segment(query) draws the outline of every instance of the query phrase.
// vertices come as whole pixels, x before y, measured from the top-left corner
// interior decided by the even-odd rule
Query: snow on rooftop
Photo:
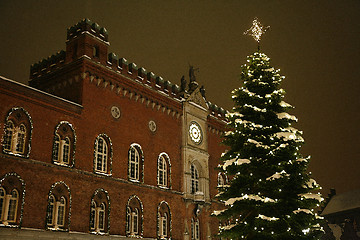
[[[332,214],[339,213],[350,210],[359,209],[360,209],[360,189],[357,189],[357,190],[333,196],[323,211],[321,215],[324,216]]]

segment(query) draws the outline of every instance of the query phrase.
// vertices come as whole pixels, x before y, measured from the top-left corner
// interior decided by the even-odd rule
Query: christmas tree
[[[225,133],[224,142],[230,149],[221,156],[223,163],[219,166],[219,170],[227,175],[230,180],[228,185],[220,186],[217,198],[224,203],[226,209],[219,211],[214,211],[213,215],[217,216],[221,223],[219,230],[220,237],[231,239],[255,239],[264,240],[269,239],[290,240],[305,239],[319,239],[323,230],[320,225],[321,219],[315,212],[314,208],[318,207],[322,199],[320,195],[312,193],[321,187],[310,176],[307,170],[310,158],[302,156],[299,151],[303,143],[302,132],[291,126],[297,121],[296,117],[287,112],[294,107],[283,101],[285,91],[279,87],[284,77],[270,65],[270,59],[259,50],[247,58],[247,63],[242,66],[241,79],[244,86],[232,91],[232,97],[234,104],[233,111],[228,114],[228,125],[230,130]]]

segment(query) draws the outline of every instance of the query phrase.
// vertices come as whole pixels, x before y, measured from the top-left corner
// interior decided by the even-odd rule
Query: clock
[[[190,123],[189,130],[189,134],[190,138],[195,144],[199,144],[201,143],[203,138],[202,131],[200,126],[197,122],[193,121]]]

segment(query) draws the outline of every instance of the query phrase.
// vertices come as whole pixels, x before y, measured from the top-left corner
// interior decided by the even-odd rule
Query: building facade
[[[0,76],[0,117],[1,135],[0,166],[0,238],[5,239],[43,238],[62,239],[96,239],[105,236],[110,239],[122,238],[169,239],[211,239],[218,230],[218,220],[210,215],[213,210],[221,208],[221,204],[214,199],[218,184],[224,184],[227,180],[216,171],[221,154],[226,149],[220,143],[226,125],[225,110],[207,101],[203,88],[198,86],[193,68],[189,69],[189,84],[182,78],[181,87],[113,54],[108,52],[109,43],[107,30],[85,18],[67,31],[66,50],[60,52],[31,66],[29,87]]]

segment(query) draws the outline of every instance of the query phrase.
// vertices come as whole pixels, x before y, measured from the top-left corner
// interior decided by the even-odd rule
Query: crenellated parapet
[[[216,105],[217,104],[212,104],[212,103],[208,101],[208,105],[210,112],[211,115],[222,120],[226,120],[226,115],[227,111],[223,108]]]
[[[47,58],[43,59],[37,63],[32,64],[30,68],[30,79],[36,78],[49,72],[49,71],[53,71],[60,67],[64,65],[65,60],[66,56],[66,52],[62,50],[52,55]]]
[[[73,70],[82,68],[81,72],[87,72],[92,73],[90,77],[98,86],[107,84],[113,88],[120,90],[124,93],[132,93],[136,96],[143,96],[142,91],[151,90],[154,94],[158,94],[163,97],[172,99],[176,102],[182,102],[186,100],[195,89],[199,88],[202,96],[207,103],[210,115],[215,119],[222,121],[226,121],[226,110],[206,100],[204,86],[199,87],[194,72],[198,69],[194,69],[191,65],[189,72],[189,81],[188,88],[184,76],[181,80],[181,86],[177,85],[166,79],[149,71],[133,62],[128,61],[127,59],[112,52],[108,53],[108,33],[106,29],[93,22],[88,19],[83,19],[75,25],[69,28],[67,32],[66,51],[61,51],[32,65],[30,69],[30,86],[37,88],[70,100],[77,99],[77,103],[81,103],[81,99],[78,99],[81,95],[81,89],[79,81],[72,81],[74,74],[79,74],[79,71]],[[67,96],[70,94],[77,94],[76,97]],[[160,102],[155,105],[159,106]]]
[[[97,37],[106,42],[108,42],[108,34],[107,30],[103,27],[101,27],[96,23],[86,18],[82,20],[75,25],[67,29],[67,40],[71,40],[75,38],[84,32],[87,32]]]

